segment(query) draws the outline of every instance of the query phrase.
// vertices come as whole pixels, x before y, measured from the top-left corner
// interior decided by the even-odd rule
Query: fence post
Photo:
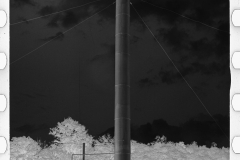
[[[85,160],[85,143],[83,143],[83,160]]]

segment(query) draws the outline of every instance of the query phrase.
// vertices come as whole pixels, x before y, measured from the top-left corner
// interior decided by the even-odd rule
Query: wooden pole
[[[83,151],[82,149],[83,153],[82,156],[83,154],[83,160],[85,160],[85,143],[83,143]]]
[[[130,89],[129,56],[129,35],[130,13],[130,5],[129,0],[116,0],[116,12],[115,45],[115,119],[114,142],[115,140],[114,149],[114,160],[130,160],[131,153],[130,134]]]

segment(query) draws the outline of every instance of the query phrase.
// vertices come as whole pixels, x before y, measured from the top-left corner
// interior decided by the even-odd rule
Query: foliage
[[[153,142],[148,144],[149,145],[153,145],[157,143],[167,143],[167,138],[165,136],[159,137],[161,136],[156,136],[155,140],[156,139],[157,140]]]
[[[38,153],[41,149],[41,148],[38,143],[33,140],[32,138],[23,136],[24,137],[13,137],[10,142],[10,154],[11,160],[20,159],[26,159],[33,156]]]
[[[138,143],[135,141],[131,141],[131,159],[134,160],[159,160],[170,159],[189,160],[193,160],[191,159],[200,160],[204,159],[215,160],[229,160],[229,150],[228,148],[224,148],[220,149],[215,147],[210,148],[210,149],[204,146],[198,146],[196,142],[194,142],[190,145],[186,145],[182,142],[176,143],[168,142],[166,141],[166,137],[162,137],[156,136],[156,141],[151,143],[147,145]]]
[[[82,148],[82,144],[85,143],[86,149],[91,149],[91,146],[93,142],[93,137],[87,134],[87,131],[84,126],[75,121],[70,117],[66,119],[62,122],[60,124],[59,122],[57,127],[50,129],[51,130],[49,134],[50,134],[56,137],[56,139],[50,147],[60,147],[65,152],[75,154],[81,152]]]
[[[71,157],[72,155],[60,149],[56,148],[46,148],[42,150],[36,155],[35,154],[35,159],[38,160],[71,160]]]
[[[114,141],[109,135],[105,135],[101,137],[97,140],[93,140],[91,136],[87,134],[85,127],[79,124],[75,121],[70,118],[63,120],[63,122],[57,124],[59,125],[51,130],[50,134],[54,135],[56,139],[53,144],[48,147],[41,149],[38,142],[36,142],[30,138],[22,137],[18,138],[14,137],[11,143],[11,160],[71,160],[72,154],[78,154],[82,153],[82,143],[86,143],[86,147],[85,154],[98,154],[100,155],[85,155],[88,160],[114,160]],[[131,160],[163,160],[167,159],[190,160],[200,160],[204,159],[215,160],[229,160],[229,148],[224,148],[220,149],[216,147],[216,143],[212,143],[212,148],[208,148],[205,146],[200,146],[195,142],[191,143],[193,144],[186,145],[182,142],[176,143],[171,142],[167,142],[167,138],[164,136],[157,136],[154,142],[147,144],[143,144],[136,141],[131,140]],[[73,158],[75,159],[79,158],[80,155]],[[112,153],[110,154],[99,154],[100,153]]]
[[[103,135],[103,136],[98,139],[99,140],[94,140],[93,145],[94,145],[94,149],[89,153],[96,153],[94,154],[101,153],[114,153],[114,141],[111,137],[110,135]],[[109,160],[114,158],[114,154],[102,154],[100,157],[99,154],[97,158],[97,156],[88,157],[91,159],[92,157],[94,160],[98,159],[100,160],[105,159],[109,159]]]
[[[47,141],[43,141],[43,143],[40,139],[36,139],[38,140],[36,141],[41,148],[43,149],[48,147],[49,145],[45,142]]]

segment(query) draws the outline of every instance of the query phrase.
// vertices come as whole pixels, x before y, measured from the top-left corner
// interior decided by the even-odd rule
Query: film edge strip
[[[230,160],[235,160],[240,159],[240,47],[239,43],[240,35],[240,7],[239,0],[233,0],[235,1],[230,1],[230,11],[229,16],[230,22],[229,27],[230,25],[230,65],[231,77],[230,100],[230,152]]]
[[[6,159],[6,160],[10,159],[10,140],[9,120],[10,116],[9,111],[10,111],[9,106],[9,54],[9,32],[10,34],[9,25],[9,0],[3,0],[5,1],[0,1],[0,159]]]
[[[240,5],[239,0],[231,0],[230,3],[230,62],[231,78],[230,101],[230,108],[229,106],[230,114],[230,160],[235,160],[240,159],[240,47],[239,43],[240,37]],[[9,48],[9,35],[10,31],[9,24],[10,26],[9,13],[9,0],[0,1],[0,159],[10,159],[10,132],[9,123],[10,117],[9,110],[10,112],[9,105],[9,68],[10,70],[9,61],[9,55],[10,57]]]

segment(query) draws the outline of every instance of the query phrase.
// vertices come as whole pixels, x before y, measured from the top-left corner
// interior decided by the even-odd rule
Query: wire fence
[[[98,153],[86,154],[85,151],[85,143],[83,143],[83,147],[82,154],[72,154],[71,160],[77,160],[73,158],[75,157],[73,156],[81,155],[82,156],[82,160],[85,160],[85,156],[88,155],[102,155],[111,154],[115,154],[113,153]]]
[[[96,153],[94,154],[72,154],[72,158],[70,159],[74,160],[85,160],[85,156],[88,155],[93,156],[91,155],[96,155],[94,156],[99,155],[97,156],[101,155],[105,155],[108,154],[112,155],[115,153]],[[82,159],[80,157],[78,158],[73,158],[76,157],[79,155],[80,156],[82,156]]]

